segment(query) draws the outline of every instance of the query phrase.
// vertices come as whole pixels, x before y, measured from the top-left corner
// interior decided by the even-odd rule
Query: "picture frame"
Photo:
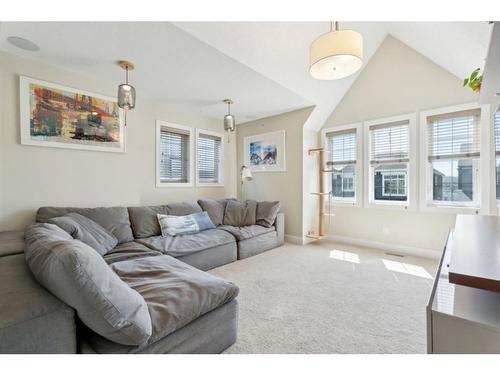
[[[118,107],[117,99],[107,96],[28,77],[19,76],[20,93],[20,136],[22,145],[110,152],[125,152],[125,131],[123,110]]]
[[[284,130],[277,131],[248,136],[244,138],[244,164],[253,172],[282,172],[286,171],[286,131]]]

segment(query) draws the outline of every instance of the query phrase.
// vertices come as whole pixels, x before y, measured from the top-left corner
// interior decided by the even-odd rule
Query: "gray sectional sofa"
[[[241,227],[226,225],[208,208],[196,203],[179,203],[159,206],[137,207],[65,208],[43,207],[38,210],[36,217],[37,224],[28,229],[25,240],[23,232],[0,233],[0,353],[220,353],[236,341],[238,327],[238,286],[213,276],[204,271],[269,250],[284,243],[284,215],[279,212],[271,225],[252,224]],[[63,216],[69,213],[77,213],[91,220],[116,237],[117,245],[102,256],[51,223],[51,219]],[[171,237],[163,237],[156,217],[157,213],[181,216],[201,211],[205,208],[217,228],[193,234]],[[93,271],[102,286],[97,293],[87,279]],[[95,309],[88,309],[88,299],[102,293]],[[124,293],[113,306],[113,294],[117,289]],[[131,296],[134,301],[131,308],[124,303]],[[117,319],[115,314],[128,314],[125,319]],[[216,201],[224,206],[227,200]],[[109,308],[104,315],[101,308]],[[68,258],[68,245],[72,254]],[[139,336],[147,330],[147,336]],[[80,275],[74,278],[72,272]]]

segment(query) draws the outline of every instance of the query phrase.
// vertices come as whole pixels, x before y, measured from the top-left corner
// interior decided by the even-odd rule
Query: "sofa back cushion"
[[[144,238],[161,235],[161,230],[158,221],[157,214],[166,215],[167,213],[167,205],[161,205],[159,206],[150,206],[128,207],[129,216],[133,232],[135,238]]]
[[[218,226],[223,224],[224,215],[227,203],[229,199],[222,199],[218,200],[208,199],[198,200],[198,203],[203,210],[207,212],[210,218],[214,225]]]
[[[46,222],[56,225],[71,235],[75,239],[77,239],[88,245],[95,250],[102,256],[106,254],[116,246],[118,241],[115,236],[110,233],[100,225],[84,216],[76,213],[70,213],[66,215],[50,219]]]
[[[116,237],[119,243],[129,242],[134,240],[129,218],[127,207],[109,207],[87,208],[63,207],[41,207],[38,211],[36,217],[36,221],[40,223],[44,223],[53,218],[66,215],[66,214],[74,212],[84,216],[96,222]]]
[[[275,201],[269,202],[267,201],[257,202],[256,219],[256,224],[269,228],[273,225],[276,219],[278,213],[280,209],[280,201]]]
[[[203,212],[200,206],[196,203],[184,202],[180,202],[182,203],[173,203],[167,204],[167,211],[168,215],[177,216],[183,216],[188,215],[199,212]]]
[[[25,254],[28,265],[37,280],[52,293],[67,304],[75,309],[82,322],[101,336],[118,343],[126,345],[141,345],[148,340],[152,332],[152,327],[147,305],[141,295],[131,288],[114,273],[99,254],[81,241],[75,240],[66,232],[57,226],[49,223],[31,225],[26,232],[26,241]]]
[[[253,200],[248,200],[244,202],[229,200],[227,203],[224,215],[223,224],[238,227],[247,226],[256,224],[256,214],[257,202]]]

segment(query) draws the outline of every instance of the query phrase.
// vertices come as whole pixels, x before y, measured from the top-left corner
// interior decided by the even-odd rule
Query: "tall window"
[[[326,144],[329,152],[327,155],[327,167],[333,171],[331,175],[331,187],[334,200],[352,202],[356,201],[356,174],[357,152],[357,135],[356,128],[352,129],[326,132]]]
[[[157,185],[191,184],[191,153],[192,129],[178,125],[164,123],[157,121]]]
[[[409,120],[398,121],[378,124],[369,126],[369,151],[370,173],[370,199],[374,202],[408,203],[408,189],[409,173],[410,151],[409,128]]]
[[[479,170],[480,148],[480,109],[469,110],[431,116],[427,117],[427,151],[429,167],[432,178],[431,195],[427,198],[435,204],[454,205],[479,205],[477,181]]]
[[[495,151],[495,157],[496,163],[495,161],[496,175],[496,199],[500,201],[500,107],[495,114],[494,119],[494,129]]]
[[[210,132],[202,130],[197,130],[197,180],[198,184],[222,184],[222,177],[223,143],[223,136],[222,134]]]

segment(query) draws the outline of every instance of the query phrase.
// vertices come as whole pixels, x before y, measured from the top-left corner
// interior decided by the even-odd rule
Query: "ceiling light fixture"
[[[231,114],[230,109],[231,105],[234,104],[234,101],[230,99],[224,99],[223,102],[227,104],[228,108],[228,112],[224,117],[224,130],[227,132],[232,132],[235,130],[235,126],[236,124],[234,115]]]
[[[40,50],[39,46],[27,39],[15,36],[9,36],[7,39],[8,42],[14,46],[21,49],[32,52],[36,52]]]
[[[129,70],[134,70],[135,66],[132,62],[122,60],[117,62],[119,66],[126,71],[126,83],[118,85],[118,106],[125,110],[125,126],[126,124],[126,115],[127,111],[135,108],[136,98],[136,91],[134,87],[129,84],[129,78],[128,76]]]
[[[346,77],[354,73],[360,69],[362,65],[363,53],[363,38],[361,34],[353,30],[339,30],[338,22],[330,22],[330,32],[322,35],[312,42],[310,49],[310,73],[312,77],[321,80],[334,80]]]

